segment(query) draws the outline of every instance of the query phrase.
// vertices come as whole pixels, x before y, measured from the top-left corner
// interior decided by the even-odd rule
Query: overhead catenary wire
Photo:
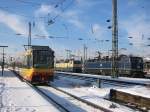
[[[12,10],[8,7],[0,6],[0,10],[1,9],[5,11],[13,13],[19,16],[23,16],[25,20],[29,21],[29,20],[33,19],[34,20],[38,20],[48,18],[46,16],[44,17],[45,16],[41,17],[36,17],[23,14],[21,12],[17,12]],[[43,3],[39,3],[31,1],[19,0],[14,0],[21,3],[28,4],[32,6],[32,5],[41,6],[42,4]],[[53,21],[57,20],[55,19],[57,18],[70,6],[73,1],[73,0],[67,5],[67,6],[63,8],[61,13],[58,14],[51,19]],[[60,0],[60,2],[55,3],[57,4],[53,3],[50,4],[55,5],[52,7],[57,8],[65,2],[67,0]]]
[[[22,0],[16,0],[14,1],[20,2],[26,4],[28,4],[32,6],[40,6],[42,4],[40,3],[34,2]]]
[[[61,12],[51,19],[52,20],[54,21],[63,14],[63,12],[71,6],[72,3],[73,5],[74,0],[71,0],[71,2],[69,2],[67,6],[61,9]],[[63,0],[63,2],[58,3],[60,4],[61,3],[62,4],[67,0]],[[56,8],[58,7],[53,7]],[[57,5],[59,6],[58,4]],[[56,5],[55,5],[55,6],[56,6]]]
[[[4,7],[0,6],[0,9],[6,11],[7,12],[11,12],[19,16],[22,16],[28,18],[30,17],[31,18],[33,17],[29,16],[19,13],[16,13],[16,11],[13,11],[8,8],[9,7]]]
[[[38,17],[33,17],[26,15],[25,15],[21,13],[19,13],[19,14],[14,11],[11,10],[7,7],[2,7],[0,8],[8,12],[12,12],[16,14],[17,15],[22,16],[28,19],[27,21],[31,20],[30,19],[30,18],[33,19],[37,19]],[[64,7],[62,12],[54,17],[54,19],[55,19],[60,16],[63,12],[64,11],[72,4],[73,0],[70,2],[69,3],[66,7]],[[68,36],[68,29],[66,25],[62,25],[64,26],[66,31],[67,31],[67,38]],[[63,1],[58,3],[62,4],[64,4],[62,3],[66,0],[61,0]],[[47,17],[43,17],[41,18],[46,18]],[[18,1],[22,1],[24,0],[20,0]],[[58,5],[57,3],[56,5]],[[56,6],[55,8],[57,8]],[[40,18],[42,17],[39,17]],[[54,38],[55,38],[55,37],[54,36]]]
[[[43,2],[42,0],[43,3],[36,2],[23,0],[15,0],[15,1],[25,4],[32,6],[41,6],[43,4],[49,4],[49,3],[53,5],[55,5],[55,9],[59,4],[61,4],[65,1],[67,0],[58,0],[61,2],[54,3],[56,2],[52,2],[55,0],[49,1],[51,0],[47,1],[45,1]]]
[[[27,21],[32,20],[30,19],[37,20],[42,18],[44,17],[35,17],[23,14],[12,10],[7,7],[4,7],[0,6],[0,10],[4,11],[8,13],[12,13],[18,16],[23,17],[22,19],[26,20]]]
[[[30,1],[22,0],[14,0],[21,3],[26,4],[33,7],[36,6],[41,6],[42,4],[49,5],[50,5],[50,4],[54,6],[54,8],[56,8],[63,4],[66,0],[58,0],[60,1],[56,3],[48,1],[43,2],[42,0],[42,3]]]
[[[19,16],[22,16],[29,20],[31,19],[35,19],[33,20],[38,19],[43,19],[47,17],[39,17],[31,16],[23,14],[20,12],[13,11],[13,10],[9,8],[11,7],[5,6],[7,7],[3,6],[0,6],[0,10],[1,9],[5,11],[13,13]],[[32,6],[33,5],[40,6],[43,4],[41,3],[34,2],[22,0],[15,0],[15,1],[23,3],[28,4]]]

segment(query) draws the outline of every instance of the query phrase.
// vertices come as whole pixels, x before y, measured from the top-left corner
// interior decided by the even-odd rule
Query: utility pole
[[[68,62],[69,64],[71,54],[71,50],[65,49],[65,50],[67,54],[67,61],[68,59],[67,66],[67,71],[69,71],[68,66]]]
[[[0,46],[1,47],[3,48],[3,51],[2,56],[3,54],[2,62],[2,66],[1,64],[2,70],[2,77],[4,72],[5,59],[5,55],[4,48],[9,47],[7,46]]]
[[[31,47],[31,22],[27,23],[29,24],[29,28],[28,41],[28,52],[31,52],[29,51]],[[30,67],[30,62],[31,56],[29,54],[27,57],[27,65],[29,69]]]
[[[85,63],[87,59],[87,48],[85,44],[84,43],[83,50],[83,71],[85,74]]]
[[[118,29],[117,14],[117,0],[112,0],[112,76],[113,78],[117,78],[118,76]]]
[[[67,54],[67,59],[70,60],[71,56],[71,50],[65,49],[65,50]]]
[[[31,45],[31,22],[29,22],[29,29],[28,42],[28,49],[30,49]]]
[[[85,61],[87,61],[87,46],[85,46]]]
[[[68,50],[69,56],[69,61],[71,58],[71,50]]]

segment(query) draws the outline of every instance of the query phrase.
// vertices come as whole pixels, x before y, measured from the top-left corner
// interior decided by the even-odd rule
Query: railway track
[[[110,110],[103,107],[101,107],[92,103],[82,99],[76,96],[71,94],[56,87],[52,86],[51,86],[47,88],[51,89],[55,89],[56,92],[60,92],[66,95],[67,97],[68,98],[72,100],[77,100],[74,102],[78,102],[78,105],[82,104],[83,106],[83,104],[87,106],[85,107],[89,106],[95,110],[98,110],[94,112],[114,112]],[[69,108],[69,112],[72,112],[71,108],[70,110]],[[38,87],[38,89],[43,89],[39,87]],[[84,110],[84,111],[88,111],[86,110],[88,109]]]
[[[12,70],[11,71],[22,81],[23,81],[36,91],[45,98],[52,102],[52,104],[60,110],[60,111],[65,112],[71,112],[63,106],[61,105],[52,98],[50,97],[37,87],[38,86],[33,85],[27,81],[22,78],[18,73]]]
[[[40,94],[44,97],[53,102],[54,106],[55,106],[61,110],[59,111],[66,112],[71,112],[70,109],[66,108],[66,105],[63,105],[59,102],[54,99],[56,98],[53,98],[47,94],[47,93],[42,90],[40,86],[36,85],[33,85],[28,82],[21,77],[20,75],[13,71],[11,71],[15,73],[15,74],[20,80],[25,82],[26,83]],[[85,100],[78,97],[69,93],[58,88],[53,86],[54,85],[50,85],[44,86],[42,84],[42,87],[46,87],[55,89],[55,90],[67,95],[68,96],[72,98],[70,99],[74,99],[78,101],[79,102],[84,103],[84,105],[90,106],[90,107],[98,110],[98,112],[114,112],[112,111],[111,110],[97,105]]]
[[[70,75],[66,74],[68,75],[64,74],[57,74],[56,78],[58,76],[59,77],[63,77],[75,79],[86,81],[91,83],[95,83],[95,82],[99,83],[99,87],[101,87],[101,85],[105,85],[104,84],[116,86],[123,87],[134,86],[135,84],[134,83],[120,82],[112,80],[103,80],[95,78],[89,77],[85,77],[81,76],[80,78],[80,76]]]
[[[75,99],[76,99],[94,108],[96,108],[105,112],[114,112],[110,110],[103,107],[97,105],[88,101],[74,95],[69,93],[70,92],[67,92],[52,85],[50,85],[50,86],[59,91],[72,97]]]
[[[52,85],[42,86],[43,87],[51,88],[55,89],[55,90],[65,94],[68,95],[67,97],[69,96],[70,98],[68,99],[74,99],[79,102],[81,102],[95,109],[97,109],[101,112],[113,112],[113,110],[112,110],[109,108],[108,108],[101,106],[98,105],[86,100],[87,99],[83,99],[66,91],[63,90],[56,87],[51,84]],[[53,102],[54,106],[55,106],[61,110],[63,112],[71,112],[71,110],[67,108],[66,109],[66,105],[62,105],[58,100],[56,102],[55,98],[52,98],[54,97],[48,95],[47,93],[42,90],[40,86],[37,86],[33,85],[26,81],[21,77],[17,74],[15,73],[17,77],[19,77],[20,80],[24,81],[30,86],[34,89],[40,94],[44,97]],[[128,105],[126,105],[120,102],[117,102],[120,104],[133,109],[139,110],[141,109],[138,109],[135,107]],[[50,90],[49,92],[51,92]],[[107,98],[106,100],[108,100]]]
[[[112,85],[112,87],[113,89],[113,86],[122,87],[127,87],[134,86],[137,84],[133,82],[134,83],[129,83],[128,85],[128,82],[120,82],[112,80],[103,80],[99,83],[105,84]],[[69,79],[70,78],[75,79],[82,80],[90,82],[90,83],[98,81],[96,79],[96,78],[87,77],[83,77],[82,75],[82,77],[73,75],[63,74],[57,74],[58,78],[60,77],[60,79],[64,77],[68,78]],[[133,101],[132,103],[130,103],[130,99],[128,103],[120,101],[108,99],[105,100],[107,100],[115,102],[128,107],[138,111],[146,112],[148,111],[143,108],[142,107],[142,106],[141,107],[136,105],[136,101],[134,105]],[[133,99],[137,99],[137,97],[133,97],[135,96],[133,94],[131,101]],[[147,86],[145,84],[141,84],[139,83],[140,86]],[[141,105],[143,105],[140,101],[139,105]]]
[[[139,112],[148,112],[144,110],[141,108],[140,108],[133,104],[127,103],[122,102],[117,100],[116,101],[111,99],[104,98],[105,100],[115,102],[113,103],[117,103],[123,106],[125,106]],[[98,106],[98,107],[96,106],[98,105],[93,104],[95,105],[91,104],[91,103],[92,102],[88,102],[85,100],[81,99],[78,97],[69,93],[62,89],[60,89],[52,85],[53,87],[54,88],[58,90],[63,92],[64,93],[69,95],[75,98],[80,100],[80,101],[84,100],[82,101],[88,104],[90,103],[90,106],[91,105],[95,107],[96,108],[98,108],[102,110],[105,112],[107,112],[107,109],[106,111],[104,107],[104,110],[102,106],[102,108]]]
[[[149,86],[150,86],[150,81],[146,80],[148,81],[141,81],[143,80],[139,81],[140,80],[135,81],[132,79],[131,81],[130,78],[126,78],[124,81],[124,78],[119,78],[115,79],[117,78],[112,78],[108,76],[99,75],[89,74],[78,73],[68,72],[63,72],[55,71],[55,74],[60,76],[61,75],[69,77],[79,78],[77,79],[81,78],[79,79],[90,80],[97,79],[101,80],[110,81],[121,83],[127,83],[133,85]]]

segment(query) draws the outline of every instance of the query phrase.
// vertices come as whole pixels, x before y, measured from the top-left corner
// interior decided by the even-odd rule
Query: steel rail
[[[132,83],[127,84],[129,83],[115,81],[109,80],[100,80],[99,84],[99,87],[102,87],[100,85],[103,84],[107,84],[117,86],[123,87],[132,86],[136,84],[130,84]],[[56,77],[63,77],[75,79],[86,81],[91,83],[95,82],[99,83],[96,81],[99,80],[99,79],[87,77],[85,77],[81,76],[83,77],[75,76],[69,75],[71,76],[69,76],[65,74],[57,74],[58,76]]]
[[[63,72],[54,72],[58,75],[67,75],[65,76],[69,75],[75,77],[81,77],[86,79],[90,78],[98,80],[105,81],[117,82],[121,84],[129,84],[134,85],[149,86],[150,84],[150,80],[148,83],[144,82],[146,83],[142,82],[137,82],[124,80],[120,79],[121,80],[117,79],[114,79],[103,77],[96,75],[87,74],[77,73]]]
[[[41,90],[36,86],[30,83],[24,79],[22,78],[24,77],[22,77],[16,72],[12,70],[11,70],[16,76],[17,77],[22,81],[23,81],[27,84],[37,92],[42,96],[46,98],[47,99],[52,102],[52,104],[56,107],[61,111],[66,112],[71,112],[69,110],[59,103],[55,101],[52,97],[49,96]]]
[[[109,84],[122,87],[132,86],[134,84],[132,83],[128,84],[128,83],[123,82],[122,81],[121,86],[119,82],[116,82],[112,80],[103,80],[102,83],[105,84]],[[133,109],[141,111],[141,110],[144,111],[142,109],[138,108],[137,107],[137,106],[132,104],[131,106],[131,104],[127,104],[122,102],[117,101],[113,101],[113,102],[122,104],[123,105]],[[86,81],[88,80],[89,82],[88,78],[87,80],[88,77],[81,79],[78,75],[76,78],[75,76],[62,75],[61,73],[60,77],[64,76],[68,78],[74,78],[75,77],[75,80],[76,79],[80,78],[78,79],[83,80],[85,81],[86,78]],[[54,86],[53,85],[54,88],[59,90],[67,94],[71,95],[73,95],[69,93],[58,88]],[[111,101],[113,100],[103,98],[106,100]],[[74,97],[74,96],[75,95],[71,96]],[[77,97],[78,98],[76,95],[75,98]],[[83,101],[84,103],[84,98]],[[143,84],[142,85],[143,87]]]
[[[90,106],[94,108],[96,108],[105,112],[114,112],[109,109],[103,107],[95,104],[91,102],[80,98],[74,95],[60,89],[56,87],[51,84],[49,86],[56,90],[65,94],[71,97],[72,97],[77,100]],[[15,73],[15,74],[20,80],[25,82],[31,87],[35,90],[41,95],[44,97],[48,98],[49,99],[57,105],[66,112],[70,112],[71,111],[67,109],[63,106],[48,95],[38,88],[38,86],[35,86],[23,79],[19,74],[14,71],[10,70]]]
[[[95,104],[89,101],[88,101],[76,96],[77,95],[70,94],[70,93],[58,88],[51,84],[50,85],[51,87],[59,91],[72,97],[77,100],[82,102],[90,106],[101,110],[105,112],[114,112],[110,110],[101,106]]]

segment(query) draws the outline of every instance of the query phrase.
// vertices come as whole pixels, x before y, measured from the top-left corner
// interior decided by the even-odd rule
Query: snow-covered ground
[[[69,78],[61,76],[58,75],[61,80],[55,80],[54,85],[55,85],[64,90],[66,90],[70,92],[75,93],[74,91],[78,91],[76,93],[82,92],[80,93],[89,96],[89,100],[90,98],[90,96],[94,95],[95,97],[99,97],[107,99],[109,98],[110,90],[111,89],[117,89],[115,90],[120,91],[134,95],[139,96],[146,98],[150,98],[150,79],[134,78],[122,77],[117,78],[119,79],[113,79],[116,80],[128,82],[133,82],[137,83],[146,84],[146,86],[139,85],[133,84],[134,85],[127,84],[123,86],[119,85],[119,83],[111,85],[108,81],[108,83],[104,83],[104,81],[101,81],[101,88],[93,87],[93,85],[89,86],[86,87],[85,84],[89,84],[85,81],[77,79]],[[109,76],[98,76],[94,75],[94,77],[102,77],[102,79],[111,79],[111,77]],[[80,74],[82,75],[86,75],[90,77],[92,77],[88,75],[90,74]],[[77,73],[76,73],[72,73],[74,74],[81,75]],[[69,86],[72,85],[72,88],[71,86],[69,90]],[[92,98],[91,102],[93,100]],[[63,83],[65,84],[60,84]],[[69,83],[71,84],[66,84]],[[57,73],[56,74],[57,76]]]
[[[39,87],[37,87],[49,96],[51,97],[60,104],[64,106],[65,108],[71,112],[104,112],[96,108],[90,106],[84,103],[83,103],[80,101],[68,95],[66,95],[66,94],[59,91],[51,87],[41,86]]]
[[[7,70],[5,70],[3,78],[0,71],[0,112],[57,112],[61,111],[56,108],[52,103],[52,102],[47,99],[43,97],[32,88],[24,82],[22,82],[11,72]],[[92,85],[88,82],[81,80],[62,77],[57,77],[52,84],[63,90],[68,92],[83,99],[96,104],[103,107],[113,111],[116,112],[132,112],[137,111],[122,105],[106,100],[109,98],[109,93],[111,88],[116,89],[122,91],[128,92],[145,97],[146,97],[150,98],[150,87],[136,86],[120,87],[122,86],[111,86],[106,84],[102,84],[102,88],[98,88]],[[56,99],[56,101],[59,101],[59,103],[65,105],[69,108],[71,112],[101,112],[100,110],[96,109],[95,109],[72,98],[49,87],[40,87],[44,92]]]
[[[107,84],[101,84],[102,90],[101,89],[102,93],[106,93],[106,90],[108,95],[110,93],[108,93],[109,91],[107,90],[113,89],[111,88],[116,89],[117,89],[117,90],[125,92],[136,95],[141,96],[146,98],[150,98],[150,93],[149,95],[150,91],[150,79],[138,78],[121,77],[120,77],[118,79],[114,79],[112,80],[116,80],[128,82],[132,82],[144,84],[147,84],[147,86],[142,86],[138,85],[132,86],[128,85],[127,87],[121,87],[117,86],[119,87],[109,84],[111,85]],[[109,76],[102,76],[94,75],[100,77],[107,79],[111,79],[111,77]],[[82,75],[86,75],[88,74],[84,74]],[[105,92],[102,91],[104,90]]]
[[[74,79],[62,77],[56,77],[59,79],[55,79],[53,83],[52,84],[60,89],[61,89],[70,93],[83,99],[98,105],[111,110],[115,112],[132,112],[136,111],[129,108],[119,104],[109,101],[103,98],[108,98],[109,96],[109,92],[112,87],[108,86],[107,88],[106,84],[104,88],[99,88],[91,86],[90,84],[84,81],[78,79]],[[121,88],[119,87],[114,87],[113,85],[113,88]]]
[[[22,82],[11,72],[7,70],[5,70],[3,78],[1,75],[1,70],[0,73],[0,112],[59,112],[59,110],[53,105],[52,104],[49,100],[44,98],[38,93],[28,85],[24,82]]]

